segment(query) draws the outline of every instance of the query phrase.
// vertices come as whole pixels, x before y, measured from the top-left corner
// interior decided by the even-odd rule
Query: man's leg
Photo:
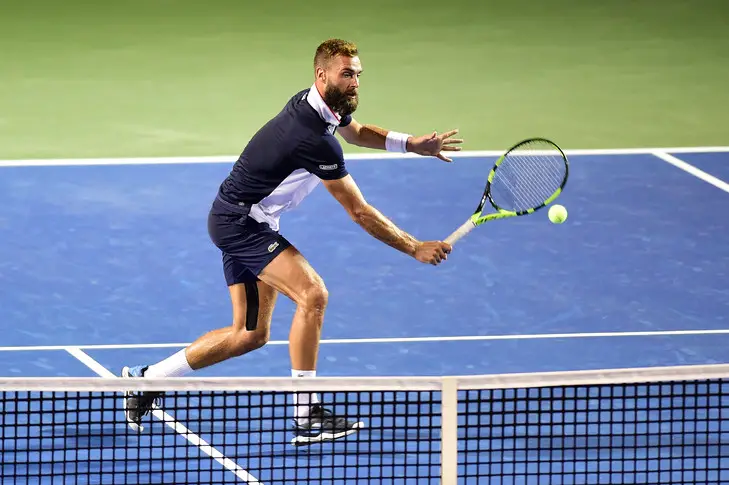
[[[246,321],[248,306],[245,283],[231,284],[229,288],[233,311],[233,320],[230,326],[208,332],[184,349],[151,366],[123,367],[122,377],[181,377],[195,370],[210,366],[236,356],[240,356],[263,346],[268,341],[270,334],[270,323],[278,292],[266,283],[258,281],[258,314],[256,330],[251,331],[246,330]],[[125,409],[130,426],[137,430],[141,430],[140,421],[151,409],[153,403],[162,394],[146,392],[147,393],[127,393],[125,399]]]
[[[257,281],[259,308],[256,330],[250,331],[246,330],[247,303],[245,284],[239,283],[231,285],[229,289],[233,312],[232,324],[226,327],[213,330],[200,337],[185,349],[157,364],[150,366],[144,376],[149,377],[162,377],[181,376],[193,371],[208,367],[231,358],[243,355],[261,347],[268,342],[270,334],[270,323],[277,296],[277,291],[265,282]],[[181,371],[176,370],[185,366],[189,366]]]
[[[259,278],[285,295],[297,304],[291,327],[289,338],[289,347],[292,370],[307,371],[316,371],[319,343],[323,320],[328,300],[328,293],[323,281],[298,250],[292,246],[284,251],[263,269]]]
[[[328,301],[328,293],[323,281],[298,250],[290,245],[266,266],[257,277],[288,297],[297,304],[291,327],[289,338],[289,348],[293,377],[315,377],[321,331],[325,312]],[[315,393],[296,393],[294,396],[296,437],[293,444],[308,444],[313,442],[328,441],[347,436],[363,426],[363,423],[335,417],[331,412],[323,407]]]
[[[257,282],[259,302],[258,320],[256,329],[252,331],[246,330],[246,321],[247,309],[246,290],[244,284],[236,284],[229,287],[230,295],[233,307],[233,322],[231,326],[211,331],[199,338],[188,347],[186,353],[187,361],[193,370],[204,368],[234,357],[240,356],[264,346],[270,339],[270,324],[278,292],[265,282]]]

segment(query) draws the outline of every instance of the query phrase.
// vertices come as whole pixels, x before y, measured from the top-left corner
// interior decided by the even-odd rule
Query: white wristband
[[[407,140],[412,135],[391,131],[389,131],[386,137],[385,146],[387,151],[404,153],[407,152]]]

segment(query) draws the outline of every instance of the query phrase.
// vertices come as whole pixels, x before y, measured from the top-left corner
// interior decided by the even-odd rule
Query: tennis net
[[[0,483],[32,483],[267,484],[302,483],[333,484],[384,483],[611,484],[706,484],[729,483],[729,364],[631,369],[471,376],[379,378],[195,378],[145,379],[87,378],[0,378]],[[316,392],[338,414],[362,420],[366,427],[339,441],[300,446],[291,445],[292,392]],[[164,391],[157,409],[145,418],[144,430],[138,433],[127,427],[122,406],[123,391]]]

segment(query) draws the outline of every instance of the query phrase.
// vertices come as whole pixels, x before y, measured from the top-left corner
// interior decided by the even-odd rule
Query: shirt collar
[[[342,118],[330,108],[324,101],[315,84],[310,89],[307,95],[307,100],[308,102],[320,116],[324,121],[331,125],[338,126]]]

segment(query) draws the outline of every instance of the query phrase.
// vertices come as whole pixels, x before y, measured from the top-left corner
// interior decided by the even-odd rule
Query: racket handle
[[[472,220],[470,218],[443,241],[451,245],[452,245],[476,227]]]

